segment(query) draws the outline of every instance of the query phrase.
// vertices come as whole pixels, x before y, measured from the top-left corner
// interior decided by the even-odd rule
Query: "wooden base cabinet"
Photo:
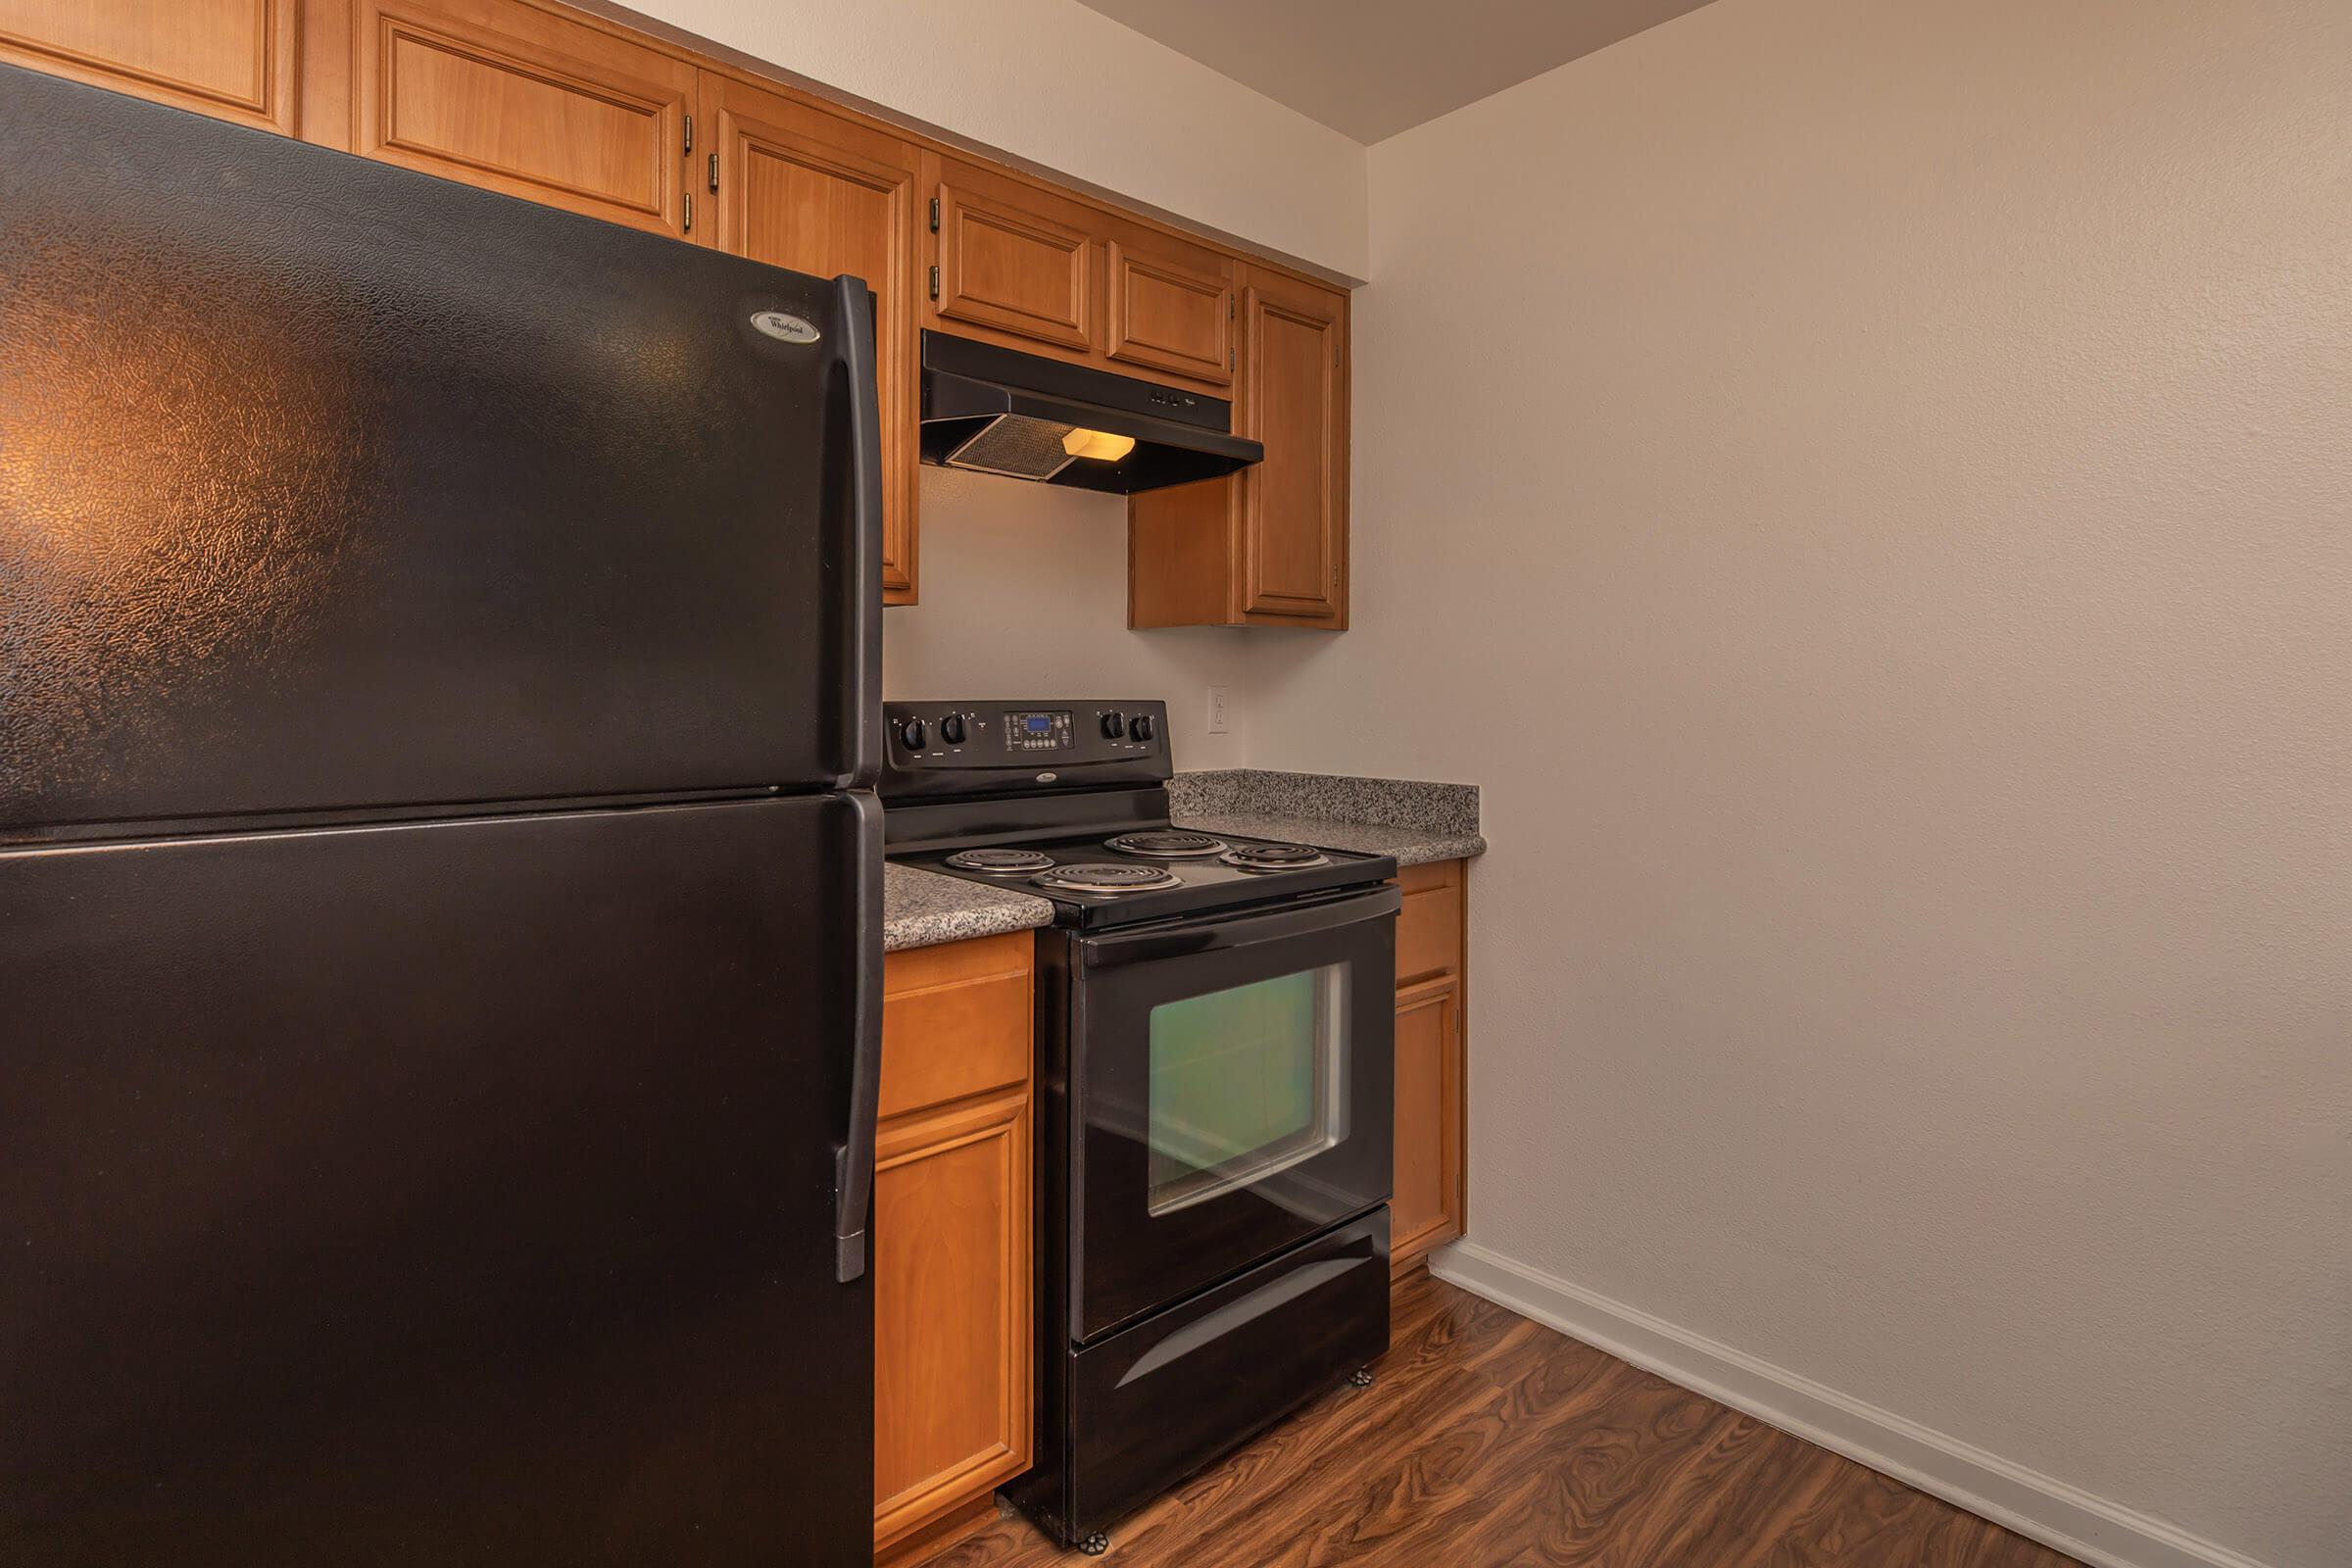
[[[886,960],[882,1102],[874,1197],[875,1381],[875,1545],[884,1555],[967,1512],[1031,1463],[1033,1413],[1032,937],[1024,932],[893,955]]]
[[[1398,877],[1404,903],[1398,918],[1396,1045],[1395,1176],[1392,1205],[1392,1265],[1397,1274],[1419,1264],[1428,1251],[1462,1235],[1465,1224],[1463,1138],[1465,931],[1466,862],[1457,860],[1408,867]]]

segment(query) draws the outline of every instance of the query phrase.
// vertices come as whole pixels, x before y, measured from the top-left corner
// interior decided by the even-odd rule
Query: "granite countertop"
[[[1172,821],[1196,830],[1309,844],[1322,848],[1394,856],[1401,866],[1483,855],[1488,844],[1479,831],[1479,793],[1476,786],[1239,769],[1180,774],[1169,785]],[[885,951],[909,949],[1050,925],[1054,911],[1048,900],[1022,892],[894,864],[885,864]]]
[[[1489,846],[1480,832],[1479,790],[1473,785],[1238,769],[1178,775],[1169,785],[1172,822],[1190,829],[1301,843],[1327,849],[1392,855],[1401,866],[1481,856]]]
[[[1043,898],[888,862],[884,869],[884,946],[887,953],[1051,925],[1054,906]]]

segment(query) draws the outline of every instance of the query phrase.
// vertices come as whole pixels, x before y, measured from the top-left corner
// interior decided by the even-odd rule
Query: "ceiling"
[[[1365,144],[1376,142],[1698,7],[1706,0],[1081,0],[1083,4]]]

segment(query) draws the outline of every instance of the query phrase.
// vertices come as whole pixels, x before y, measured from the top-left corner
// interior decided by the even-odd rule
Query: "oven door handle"
[[[1393,883],[1370,892],[1348,895],[1324,902],[1250,915],[1187,923],[1176,927],[1082,938],[1083,967],[1094,970],[1231,950],[1317,934],[1392,916],[1401,908],[1401,893]]]

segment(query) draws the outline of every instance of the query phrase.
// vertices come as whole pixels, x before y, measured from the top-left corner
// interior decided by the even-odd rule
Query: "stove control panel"
[[[885,797],[1006,794],[1163,781],[1173,772],[1165,736],[1165,706],[1158,701],[1133,700],[1047,700],[894,702],[884,704],[886,754],[882,792]]]
[[[1072,712],[1067,710],[1006,710],[1001,714],[1000,727],[1003,744],[1010,751],[1024,753],[1065,753],[1072,748]],[[978,720],[979,725],[985,726],[986,720]]]

